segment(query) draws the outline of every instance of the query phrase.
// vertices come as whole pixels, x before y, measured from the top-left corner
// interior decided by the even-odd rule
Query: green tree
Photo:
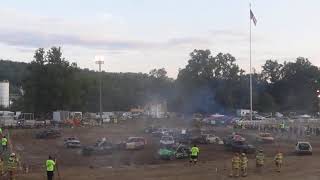
[[[280,80],[281,79],[281,75],[283,66],[282,64],[279,64],[277,60],[273,61],[274,60],[267,60],[265,64],[262,67],[262,75],[264,79],[272,83],[274,83]]]

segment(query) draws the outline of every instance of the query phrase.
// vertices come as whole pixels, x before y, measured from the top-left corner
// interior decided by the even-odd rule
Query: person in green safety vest
[[[200,151],[198,147],[195,145],[191,148],[191,150],[190,163],[194,162],[192,163],[196,164],[198,160],[198,156]]]
[[[8,140],[6,137],[7,136],[3,136],[1,140],[1,141],[2,150],[3,152],[7,150]]]
[[[54,172],[56,164],[56,162],[49,154],[49,157],[47,161],[46,159],[46,164],[47,176],[47,180],[53,180]]]

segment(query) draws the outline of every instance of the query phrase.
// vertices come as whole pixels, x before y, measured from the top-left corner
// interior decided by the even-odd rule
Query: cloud
[[[81,20],[77,19],[68,19],[57,16],[40,16],[10,9],[0,9],[0,21],[5,22],[4,24],[0,24],[0,42],[7,45],[22,48],[31,48],[46,47],[62,45],[83,47],[93,49],[100,49],[117,52],[132,50],[159,49],[196,46],[200,44],[209,44],[208,38],[195,36],[173,37],[165,39],[162,39],[155,37],[151,39],[139,38],[132,33],[125,23],[125,19],[106,12],[98,12]]]
[[[238,29],[216,29],[212,30],[209,30],[209,35],[214,38],[222,39],[226,42],[230,43],[235,42],[243,43],[248,43],[249,41],[249,32],[248,30]],[[252,41],[253,43],[257,42],[261,42],[266,40],[266,38],[263,38],[267,35],[263,35],[258,33],[255,33],[251,35],[253,36]]]
[[[249,34],[243,31],[239,30],[235,31],[237,30],[225,29],[214,29],[216,30],[212,30],[208,31],[211,32],[209,33],[215,36],[220,36],[221,38],[221,36],[225,37],[240,38],[247,37],[248,35]]]
[[[5,44],[12,46],[23,47],[35,48],[40,47],[47,47],[57,45],[66,45],[79,46],[89,48],[93,48],[111,50],[145,49],[174,47],[178,46],[200,44],[204,43],[206,44],[210,42],[204,38],[188,37],[180,37],[174,38],[164,41],[149,41],[124,39],[106,38],[100,37],[102,38],[88,37],[74,34],[64,33],[46,33],[34,31],[26,30],[19,30],[1,29],[0,27],[0,41]]]
[[[183,45],[187,45],[204,44],[208,44],[209,42],[210,41],[206,38],[202,37],[176,37],[178,38],[173,38],[168,40],[167,45],[176,46]]]

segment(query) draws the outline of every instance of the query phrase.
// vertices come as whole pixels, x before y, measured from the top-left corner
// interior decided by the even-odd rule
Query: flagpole
[[[250,24],[250,119],[252,122],[253,114],[253,110],[252,95],[252,67],[251,52],[251,22],[252,24],[251,20],[252,22],[251,17],[251,2],[250,5],[250,12],[249,14],[250,18],[249,16]]]

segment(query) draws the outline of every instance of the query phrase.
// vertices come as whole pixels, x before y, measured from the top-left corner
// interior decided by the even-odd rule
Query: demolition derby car
[[[312,155],[312,147],[310,143],[308,142],[298,142],[296,145],[295,149],[295,153],[298,155]]]
[[[252,145],[247,143],[247,141],[242,136],[238,135],[233,135],[226,137],[224,140],[224,145],[227,150],[230,150],[234,152],[246,153],[250,154],[255,153],[256,148]]]
[[[257,142],[264,143],[273,143],[275,139],[274,138],[270,133],[259,133],[259,135],[257,137]]]
[[[188,146],[181,144],[177,145],[179,146],[164,147],[160,148],[158,152],[159,158],[165,160],[170,160],[179,159],[188,158],[190,154],[190,148]]]
[[[174,138],[171,136],[162,136],[160,140],[160,145],[163,146],[170,146],[175,144]]]
[[[111,142],[107,141],[107,139],[106,138],[102,138],[102,139],[97,141],[94,145],[88,146],[83,147],[82,150],[82,154],[86,156],[89,156],[95,154],[100,155],[107,154],[111,154],[113,149],[113,146]]]
[[[130,150],[134,150],[143,149],[147,143],[146,139],[143,137],[130,137],[127,139],[128,140],[124,142],[124,145],[125,149]]]
[[[65,138],[64,141],[64,146],[67,148],[80,148],[81,146],[80,140],[74,137],[67,137],[69,138]]]
[[[47,129],[49,130],[44,130],[39,132],[35,134],[35,138],[40,139],[56,138],[61,137],[61,132],[59,130],[55,129]]]
[[[224,143],[219,137],[212,134],[203,134],[199,136],[192,137],[191,140],[192,143],[203,144],[224,144]]]

